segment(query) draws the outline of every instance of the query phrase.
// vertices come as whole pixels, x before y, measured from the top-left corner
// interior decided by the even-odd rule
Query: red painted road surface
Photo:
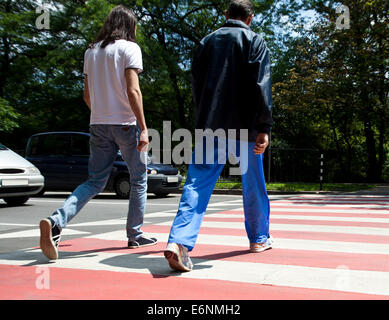
[[[23,300],[50,299],[167,300],[251,300],[272,299],[281,300],[290,299],[312,300],[389,299],[389,197],[383,196],[297,196],[292,199],[271,202],[271,233],[275,240],[274,249],[258,254],[249,253],[245,234],[242,208],[231,210],[209,211],[205,217],[197,245],[191,256],[195,265],[193,272],[182,274],[171,271],[163,257],[163,253],[174,213],[166,213],[166,222],[154,225],[145,223],[144,233],[157,236],[160,242],[156,246],[134,250],[126,248],[125,230],[85,236],[60,242],[60,259],[56,262],[46,262],[38,248],[33,248],[0,255],[0,299]],[[69,229],[77,230],[77,226],[70,225]],[[146,216],[146,221],[155,213]]]

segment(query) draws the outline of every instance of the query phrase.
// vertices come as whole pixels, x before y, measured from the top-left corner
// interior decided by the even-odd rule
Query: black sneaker
[[[40,221],[40,247],[43,253],[48,259],[53,260],[58,260],[58,247],[61,236],[59,227],[55,224],[54,219],[48,218]]]
[[[131,249],[135,249],[143,247],[155,245],[158,242],[156,238],[148,238],[141,236],[141,237],[135,240],[132,240],[128,241],[128,247]]]

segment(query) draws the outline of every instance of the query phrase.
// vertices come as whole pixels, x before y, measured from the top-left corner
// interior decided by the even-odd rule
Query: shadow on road
[[[21,266],[25,267],[42,266],[46,266],[62,268],[70,266],[66,261],[63,266],[60,262],[70,259],[74,259],[74,269],[83,269],[108,270],[103,267],[94,268],[92,264],[111,266],[108,271],[135,272],[140,272],[149,273],[155,278],[164,278],[174,276],[180,276],[182,273],[171,270],[163,255],[163,250],[159,250],[129,253],[130,254],[121,254],[98,261],[92,258],[98,257],[98,253],[107,252],[111,252],[129,250],[128,247],[109,247],[76,252],[60,251],[60,258],[58,262],[54,261],[48,261],[40,250],[22,250],[15,252],[0,254],[0,260],[19,261],[32,261]],[[192,259],[196,270],[212,268],[212,265],[205,265],[203,261],[199,259]],[[76,261],[79,259],[91,259],[90,263],[87,261]]]

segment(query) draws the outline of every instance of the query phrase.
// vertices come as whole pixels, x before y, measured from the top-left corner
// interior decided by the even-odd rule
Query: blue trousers
[[[225,164],[225,160],[228,156],[230,147],[225,148],[224,156],[221,152],[216,143],[213,149],[209,150],[204,149],[203,158],[203,163],[198,163],[202,156],[196,155],[196,149],[192,157],[192,164],[189,165],[187,177],[177,214],[171,228],[168,242],[180,244],[186,247],[188,251],[192,251],[195,245],[202,221],[212,193],[218,179]],[[269,237],[269,223],[270,207],[269,200],[266,189],[263,168],[263,155],[255,155],[253,150],[255,145],[255,142],[234,141],[237,150],[245,150],[245,153],[240,152],[239,164],[241,172],[245,222],[245,227],[250,243],[264,243]],[[209,153],[213,151],[214,161],[209,161]]]

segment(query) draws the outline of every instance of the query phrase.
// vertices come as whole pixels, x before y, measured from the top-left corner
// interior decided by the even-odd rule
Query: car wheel
[[[29,197],[27,196],[23,197],[15,197],[5,198],[3,199],[8,205],[13,206],[17,206],[25,204],[29,199]]]
[[[115,192],[118,197],[123,199],[127,199],[129,198],[130,190],[130,186],[129,177],[127,176],[120,176],[115,180],[114,187]]]
[[[161,198],[166,197],[170,194],[168,193],[155,193],[156,196]]]

